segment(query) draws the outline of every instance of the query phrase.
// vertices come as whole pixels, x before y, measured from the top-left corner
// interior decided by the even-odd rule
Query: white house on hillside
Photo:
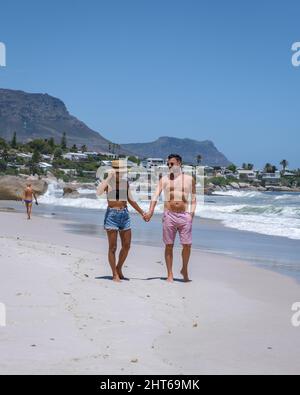
[[[249,170],[241,169],[240,168],[236,170],[238,180],[239,179],[255,180],[257,177],[257,172],[253,170]]]
[[[88,155],[84,153],[76,153],[70,152],[63,155],[63,158],[66,159],[73,161],[79,161],[86,160],[88,159]]]
[[[39,167],[43,169],[48,170],[53,167],[52,166],[52,165],[48,163],[44,162],[40,162],[39,165]]]
[[[148,169],[154,166],[161,166],[165,164],[166,164],[166,160],[161,158],[148,158],[144,160],[143,159],[142,164],[141,162],[142,166]]]
[[[118,155],[108,152],[98,152],[99,155],[107,157],[112,159],[116,159],[118,156]]]
[[[269,173],[263,172],[262,175],[262,180],[269,183],[279,183],[281,176],[280,172],[281,171],[277,170],[273,173]]]

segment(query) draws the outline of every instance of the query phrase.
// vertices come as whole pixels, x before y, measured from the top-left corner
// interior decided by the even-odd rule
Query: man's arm
[[[154,213],[155,208],[157,204],[157,202],[162,192],[163,188],[163,178],[161,178],[154,194],[152,198],[150,206],[149,211],[146,215],[146,220],[150,221]]]

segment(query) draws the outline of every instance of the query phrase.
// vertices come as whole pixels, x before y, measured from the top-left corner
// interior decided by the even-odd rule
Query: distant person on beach
[[[127,202],[145,219],[145,213],[133,199],[127,178],[127,166],[125,161],[115,160],[112,163],[112,169],[108,174],[107,178],[100,184],[97,190],[97,195],[99,196],[106,192],[107,196],[108,205],[104,221],[104,227],[107,233],[109,248],[108,255],[109,263],[111,267],[114,281],[119,282],[125,278],[122,271],[122,268],[128,255],[131,244],[131,237],[132,237],[130,216],[128,211]],[[116,259],[116,255],[118,234],[119,233],[122,247],[119,254],[118,263]]]
[[[32,210],[33,198],[35,201],[36,205],[38,205],[38,203],[36,195],[33,189],[32,190],[32,185],[29,183],[28,183],[24,191],[23,196],[23,200],[25,204],[26,207],[27,217],[29,221],[31,218]]]
[[[163,239],[165,246],[165,258],[168,276],[167,279],[168,282],[173,282],[174,278],[173,273],[173,252],[174,244],[177,232],[179,233],[180,239],[182,246],[182,268],[181,273],[185,282],[189,282],[188,267],[191,252],[192,240],[192,224],[196,208],[196,184],[194,179],[191,175],[183,174],[182,169],[182,159],[180,155],[175,154],[171,154],[168,159],[169,174],[161,178],[158,186],[151,203],[149,212],[145,216],[146,221],[150,221],[153,215],[158,199],[162,192],[164,193],[163,235]]]

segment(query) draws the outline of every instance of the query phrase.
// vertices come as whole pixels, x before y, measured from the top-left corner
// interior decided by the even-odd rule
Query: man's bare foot
[[[190,282],[191,280],[189,278],[188,273],[186,269],[182,269],[180,273],[182,274],[184,281],[185,282]]]
[[[125,278],[122,272],[122,269],[121,268],[117,266],[116,270],[117,270],[118,275],[121,280],[124,280]]]
[[[167,282],[172,283],[174,282],[174,278],[173,275],[169,275],[166,280]]]
[[[121,280],[119,276],[120,275],[114,275],[113,277],[113,281],[115,282],[119,282],[117,283],[121,282]]]

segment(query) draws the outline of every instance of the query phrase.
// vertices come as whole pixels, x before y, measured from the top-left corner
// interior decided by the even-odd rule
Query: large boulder
[[[240,182],[238,183],[240,188],[249,188],[250,185],[247,183]]]
[[[63,196],[67,196],[73,194],[75,194],[77,192],[79,195],[78,190],[79,186],[80,188],[79,184],[75,184],[69,183],[70,184],[65,184],[63,188]]]
[[[21,200],[23,196],[23,192],[26,187],[27,183],[30,182],[34,191],[38,195],[43,195],[47,190],[48,184],[44,181],[36,178],[32,179],[25,179],[21,177],[13,176],[2,176],[0,179],[0,200]]]
[[[240,187],[238,183],[234,182],[230,183],[230,186],[234,189],[240,189]]]
[[[95,191],[95,184],[89,183],[80,183],[74,182],[72,183],[68,183],[64,184],[63,189],[63,196],[66,197],[76,197],[80,196],[80,193],[77,191],[82,188],[90,190]]]
[[[264,186],[259,186],[258,188],[257,186],[257,191],[263,192],[268,190],[266,189],[268,188],[262,187]]]
[[[266,186],[266,188],[268,191],[279,192],[290,192],[291,190],[292,189],[286,186],[276,186],[268,185],[270,186]]]

